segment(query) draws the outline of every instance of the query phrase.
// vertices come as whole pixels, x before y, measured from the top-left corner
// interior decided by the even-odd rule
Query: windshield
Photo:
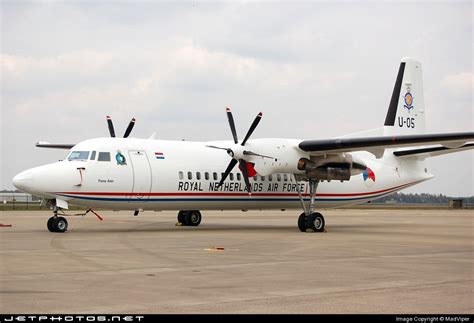
[[[90,151],[72,151],[68,157],[68,159],[69,161],[74,160],[87,160],[89,156]]]

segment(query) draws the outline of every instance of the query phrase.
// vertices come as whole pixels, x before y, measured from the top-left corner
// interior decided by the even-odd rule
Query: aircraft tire
[[[67,220],[63,217],[56,217],[52,223],[52,226],[55,232],[63,233],[63,232],[67,231],[68,225],[68,224]]]
[[[315,232],[324,232],[325,225],[325,221],[324,218],[321,213],[315,212],[308,217],[307,226]]]
[[[55,217],[50,217],[47,222],[47,227],[50,232],[55,232],[54,230],[53,223],[55,219]]]
[[[185,217],[186,225],[191,226],[198,226],[200,223],[202,219],[202,216],[200,212],[196,210],[194,211],[187,212],[186,216]]]
[[[185,216],[187,212],[188,211],[181,211],[183,210],[179,211],[177,218],[178,222],[182,224],[182,225],[186,225],[186,216]]]
[[[301,232],[306,232],[307,226],[306,227],[307,219],[307,218],[304,212],[299,216],[298,221],[298,227]]]

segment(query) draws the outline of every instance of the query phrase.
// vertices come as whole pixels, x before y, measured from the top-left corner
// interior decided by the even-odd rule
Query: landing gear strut
[[[202,219],[202,215],[201,214],[198,210],[194,210],[186,211],[181,210],[178,214],[178,221],[181,225],[186,226],[198,226],[200,223]]]
[[[298,218],[298,227],[301,232],[306,232],[309,230],[315,232],[325,232],[325,222],[324,218],[322,214],[318,212],[314,212],[315,206],[315,198],[319,180],[309,179],[310,199],[308,207],[306,205],[300,190],[300,186],[297,185],[299,197],[303,207],[304,211]]]
[[[53,211],[53,216],[48,219],[47,224],[48,230],[51,232],[63,233],[63,232],[67,231],[68,225],[68,224],[67,220],[63,217],[58,216],[58,207],[54,206]]]

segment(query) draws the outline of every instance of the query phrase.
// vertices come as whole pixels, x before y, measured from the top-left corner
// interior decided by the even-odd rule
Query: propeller
[[[106,116],[106,118],[110,135],[112,137],[116,137],[114,128],[112,120],[110,116]],[[128,138],[135,124],[136,120],[135,118],[132,118],[123,136],[123,138]]]
[[[130,134],[135,124],[135,118],[132,118],[132,119],[129,124],[123,136],[123,138],[127,138]]]
[[[242,173],[246,186],[246,190],[251,194],[251,185],[249,179],[249,163],[245,161],[244,156],[257,156],[267,158],[274,158],[272,157],[258,154],[251,151],[244,150],[243,148],[261,120],[262,116],[261,112],[257,115],[255,119],[251,125],[243,141],[239,144],[238,138],[235,126],[234,119],[230,107],[226,107],[226,112],[230,127],[232,135],[234,140],[235,146],[231,148],[227,148],[209,145],[206,147],[217,149],[225,150],[232,159],[228,165],[220,181],[217,186],[218,189],[224,182],[232,170],[234,169],[235,165],[239,164],[239,168]],[[251,176],[255,176],[252,173]]]
[[[110,134],[111,137],[115,137],[115,133],[113,123],[110,116],[106,116],[106,119],[107,121]]]

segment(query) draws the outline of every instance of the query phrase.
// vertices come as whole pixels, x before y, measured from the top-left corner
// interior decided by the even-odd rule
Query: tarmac
[[[50,233],[45,226],[51,212],[39,211],[3,211],[0,215],[0,223],[12,227],[0,227],[0,313],[73,313],[77,314],[118,313],[398,313],[442,313],[463,314],[474,313],[474,210],[399,210],[344,209],[324,211],[327,233],[300,233],[297,227],[298,210],[237,212],[203,211],[203,221],[199,227],[176,226],[176,212],[145,212],[136,217],[130,212],[99,212],[105,221],[100,221],[93,215],[69,218],[69,231],[65,233]]]

